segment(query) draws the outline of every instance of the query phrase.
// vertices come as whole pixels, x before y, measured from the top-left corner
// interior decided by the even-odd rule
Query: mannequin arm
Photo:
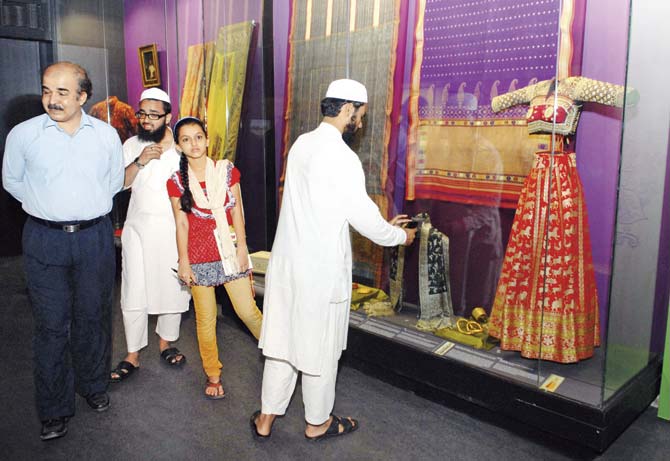
[[[617,107],[623,107],[624,103],[624,93],[627,105],[635,105],[639,99],[639,95],[638,91],[632,88],[627,89],[623,86],[591,79],[584,77],[571,77],[564,82],[569,86],[571,98],[578,101],[591,102]]]
[[[531,96],[536,85],[531,85],[506,94],[501,95],[494,98],[491,103],[492,109],[494,112],[498,112],[513,106],[530,103]]]

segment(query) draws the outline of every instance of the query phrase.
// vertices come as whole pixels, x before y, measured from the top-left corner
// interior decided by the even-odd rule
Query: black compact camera
[[[420,215],[413,216],[415,217],[410,218],[410,222],[406,224],[406,228],[416,228],[425,221],[424,217]]]

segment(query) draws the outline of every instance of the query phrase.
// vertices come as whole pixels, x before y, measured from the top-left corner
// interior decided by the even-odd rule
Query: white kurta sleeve
[[[137,153],[138,143],[135,136],[125,141],[123,145],[123,162],[125,168],[130,165],[138,155]]]
[[[404,243],[406,239],[406,233],[399,227],[389,224],[382,216],[377,206],[368,195],[365,186],[365,177],[360,161],[357,157],[352,162],[348,172],[344,194],[347,198],[347,220],[357,231],[377,244],[384,246],[395,246]]]

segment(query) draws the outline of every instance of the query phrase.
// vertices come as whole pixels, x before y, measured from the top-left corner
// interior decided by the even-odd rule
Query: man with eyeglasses
[[[110,382],[120,382],[131,376],[140,366],[139,351],[148,345],[148,315],[158,315],[156,330],[161,360],[169,366],[178,367],[185,363],[186,357],[170,343],[178,339],[182,313],[188,309],[190,295],[187,289],[181,286],[171,268],[176,267],[177,257],[175,234],[175,224],[165,184],[168,179],[179,167],[180,156],[175,149],[172,132],[168,125],[171,119],[171,107],[169,95],[159,88],[149,88],[142,93],[137,114],[138,124],[138,135],[128,139],[123,145],[124,161],[126,166],[124,188],[132,188],[128,211],[122,234],[122,277],[120,305],[122,310],[127,348],[127,355],[110,374]]]

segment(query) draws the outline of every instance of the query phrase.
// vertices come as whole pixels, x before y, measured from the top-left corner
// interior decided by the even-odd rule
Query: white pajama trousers
[[[324,364],[322,375],[310,375],[302,372],[302,391],[305,410],[305,420],[311,425],[321,425],[329,418],[334,406],[335,396],[335,388],[338,364],[336,359],[334,363]],[[284,415],[294,391],[299,371],[287,361],[266,357],[265,362],[262,385],[262,404],[261,411],[266,414]]]
[[[321,329],[326,332],[323,342],[320,347],[316,347],[318,356],[321,360],[320,374],[316,375],[302,372],[302,391],[305,410],[305,419],[309,424],[316,425],[322,424],[328,420],[334,407],[336,380],[339,360],[346,343],[348,324],[349,301],[336,303],[330,303],[328,316]],[[299,370],[287,361],[266,355],[262,385],[262,402],[261,411],[266,414],[284,415],[294,391]]]
[[[157,214],[141,213],[130,208],[122,234],[122,277],[120,302],[123,318],[128,352],[136,352],[148,345],[148,315],[158,315],[156,333],[167,341],[176,341],[179,336],[181,313],[188,310],[190,292],[186,287],[182,287],[172,269],[177,266],[177,251],[175,241],[174,219],[172,214]],[[157,189],[142,189],[133,192],[135,200],[147,200],[161,196]],[[165,181],[162,181],[162,191],[165,192]],[[131,201],[131,207],[138,202]]]
[[[122,310],[127,346],[127,352],[137,352],[148,345],[148,312],[145,310]],[[180,324],[182,313],[157,314],[157,324],[155,332],[163,339],[170,342],[176,341],[179,337]]]

